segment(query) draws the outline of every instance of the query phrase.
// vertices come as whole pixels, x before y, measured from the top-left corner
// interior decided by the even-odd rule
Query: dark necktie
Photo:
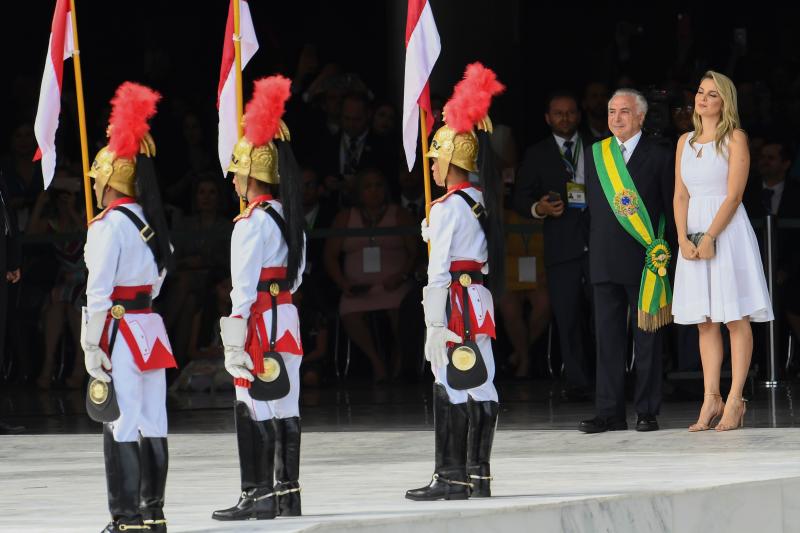
[[[562,156],[566,167],[570,175],[574,176],[575,172],[573,158],[572,145],[573,147],[574,142],[570,140],[564,142],[564,151]]]
[[[573,147],[574,142],[570,140],[564,142],[564,152],[563,157],[567,160],[571,162],[572,162],[573,158],[572,145]]]
[[[351,175],[355,174],[358,163],[357,150],[358,152],[358,140],[355,138],[351,138],[346,149],[345,160],[344,175]]]

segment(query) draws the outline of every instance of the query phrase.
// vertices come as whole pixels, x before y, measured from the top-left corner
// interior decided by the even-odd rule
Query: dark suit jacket
[[[787,178],[784,183],[784,189],[781,197],[776,216],[778,227],[777,258],[778,268],[797,275],[800,270],[800,254],[794,244],[797,240],[800,231],[793,228],[780,229],[780,221],[787,219],[800,219],[800,184],[791,178]],[[754,220],[763,222],[766,212],[762,194],[763,186],[761,179],[755,176],[751,176],[746,187],[743,199],[743,203],[749,217]],[[764,236],[763,230],[755,230],[763,254],[765,249]]]
[[[383,140],[375,136],[372,132],[368,131],[356,170],[359,171],[368,168],[378,168],[384,173],[388,184],[395,182],[394,178],[397,171],[395,159],[391,157],[393,153]],[[315,167],[320,176],[341,175],[341,167],[340,162],[342,137],[343,133],[339,132],[335,135],[326,137],[320,144],[318,153],[315,159]]]
[[[533,204],[550,191],[558,192],[566,203],[566,184],[571,177],[562,160],[558,145],[552,134],[527,150],[516,180],[513,197],[514,209],[522,216],[532,219],[531,208]],[[583,254],[588,243],[588,216],[585,210],[566,207],[561,217],[545,217],[543,230],[544,238],[544,264],[549,266],[578,258]],[[583,146],[589,146],[587,139],[582,137]],[[586,167],[590,164],[590,159],[584,159]]]
[[[787,178],[784,183],[784,188],[778,208],[777,218],[793,218],[800,217],[800,184],[791,178]],[[767,215],[762,196],[763,182],[756,176],[751,176],[745,189],[743,200],[747,213],[750,218],[761,218]]]
[[[586,175],[590,224],[590,276],[592,283],[608,282],[629,285],[639,285],[645,260],[645,248],[624,230],[618,221],[607,201],[599,181],[592,150],[589,146],[586,151]],[[666,217],[667,238],[673,252],[673,266],[676,252],[674,222],[672,204],[674,188],[674,149],[644,135],[637,145],[627,165],[639,195],[646,207],[653,225],[653,230],[657,233],[659,218],[662,214]]]

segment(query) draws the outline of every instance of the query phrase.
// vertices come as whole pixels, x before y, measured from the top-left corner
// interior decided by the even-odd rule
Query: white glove
[[[245,352],[244,347],[247,331],[247,323],[245,319],[232,317],[221,317],[220,322],[221,336],[224,349],[225,362],[224,363],[226,370],[235,378],[241,378],[252,382],[254,378],[250,370],[253,370],[253,363],[249,355]]]
[[[427,218],[423,218],[420,225],[421,227],[421,232],[422,240],[427,243],[429,242],[430,236],[430,229],[428,223]]]
[[[104,370],[111,370],[112,366],[111,362],[107,355],[99,346],[100,340],[104,330],[107,312],[103,311],[90,314],[85,306],[82,310],[83,318],[81,324],[80,343],[85,355],[85,366],[88,374],[94,378],[104,382],[111,382],[111,377]]]
[[[423,290],[423,304],[426,327],[425,357],[433,367],[443,367],[448,364],[447,351],[447,342],[461,343],[462,339],[459,335],[447,328],[445,318],[446,305],[449,297],[449,288],[425,286]]]
[[[429,326],[426,331],[425,352],[425,357],[430,362],[432,367],[445,367],[448,363],[447,346],[447,342],[462,343],[462,337],[458,335],[447,327],[433,326]]]

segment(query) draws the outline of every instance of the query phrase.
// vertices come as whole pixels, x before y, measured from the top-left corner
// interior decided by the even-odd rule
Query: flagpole
[[[241,46],[240,23],[240,0],[232,0],[234,8],[234,33],[233,37],[234,41],[235,59],[235,86],[237,121],[237,138],[241,138],[243,131],[242,125],[243,107],[242,71],[241,58]],[[239,203],[240,205],[240,212],[244,211],[245,207],[245,201],[240,197]]]
[[[430,214],[432,199],[430,176],[429,158],[427,157],[428,149],[428,142],[426,118],[426,111],[421,107],[419,107],[420,123],[420,137],[422,152],[422,163],[424,179],[425,208],[426,222],[430,224]],[[428,251],[430,254],[430,243],[428,243]]]
[[[70,12],[72,27],[72,33],[74,50],[72,58],[74,70],[77,102],[79,126],[82,164],[87,223],[94,217],[93,212],[92,190],[88,173],[89,171],[88,148],[82,76],[80,57],[75,0],[70,0]]]

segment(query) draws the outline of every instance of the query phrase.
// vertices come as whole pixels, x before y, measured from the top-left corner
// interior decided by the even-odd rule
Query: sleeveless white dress
[[[716,240],[716,255],[710,260],[687,260],[675,249],[677,260],[672,310],[675,322],[681,324],[698,324],[709,319],[713,322],[725,323],[747,317],[756,323],[774,319],[757,240],[744,207],[740,204],[731,220]],[[690,134],[685,142],[680,163],[681,177],[690,195],[687,218],[687,230],[689,234],[707,231],[727,194],[728,164],[727,152],[718,153],[713,142],[691,146],[688,141]],[[702,157],[696,156],[702,148]]]

